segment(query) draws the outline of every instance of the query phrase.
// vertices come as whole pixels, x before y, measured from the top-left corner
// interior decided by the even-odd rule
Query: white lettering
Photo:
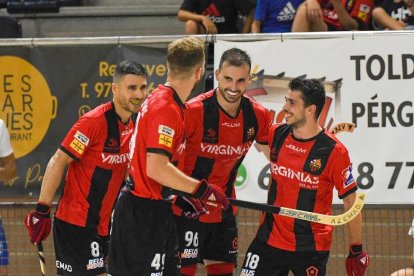
[[[109,154],[101,153],[102,161],[103,163],[112,164],[122,164],[128,162],[129,153],[117,154]]]
[[[201,143],[201,151],[217,155],[227,155],[229,156],[234,155],[241,156],[246,154],[250,148],[252,142],[245,143],[247,144],[237,146],[225,145],[217,145],[205,144]]]
[[[290,179],[294,179],[298,180],[302,182],[313,184],[318,184],[319,182],[319,177],[310,175],[310,174],[300,171],[295,171],[289,168],[287,168],[283,166],[277,166],[276,164],[272,163],[271,164],[271,170],[273,174],[282,176]]]
[[[56,261],[56,268],[65,270],[69,272],[72,272],[72,268],[71,265],[66,264],[57,260]]]

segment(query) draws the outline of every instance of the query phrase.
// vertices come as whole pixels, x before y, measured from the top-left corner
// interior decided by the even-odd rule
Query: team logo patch
[[[315,266],[311,266],[307,268],[306,271],[306,275],[309,276],[317,276],[319,271]]]
[[[315,159],[311,161],[310,164],[310,168],[311,172],[314,172],[318,170],[322,167],[321,160],[322,159]]]
[[[158,132],[160,134],[167,135],[165,136],[173,137],[175,133],[175,131],[173,129],[168,127],[164,125],[159,125]]]
[[[89,140],[89,138],[85,135],[79,131],[76,131],[75,135],[74,136],[75,140],[76,139],[85,146],[88,146]]]
[[[164,134],[160,134],[159,137],[159,141],[157,142],[161,145],[164,145],[170,148],[172,147],[173,139],[173,138]]]
[[[357,17],[365,21],[366,21],[370,12],[371,8],[367,5],[360,5],[360,9],[359,9]]]
[[[343,185],[344,189],[345,188],[349,185],[355,182],[355,181],[352,174],[352,168],[353,167],[349,166],[347,168],[342,171]]]
[[[254,127],[251,127],[247,132],[247,138],[248,140],[252,140],[255,134],[255,130]]]
[[[70,147],[74,150],[79,154],[82,155],[85,149],[85,145],[79,141],[79,140],[75,138],[70,144]]]

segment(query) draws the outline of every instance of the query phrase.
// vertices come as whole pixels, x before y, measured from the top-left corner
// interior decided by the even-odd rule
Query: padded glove
[[[35,210],[27,214],[24,222],[26,226],[29,233],[31,243],[37,244],[46,239],[50,233],[51,229],[51,225],[50,212],[51,207],[45,204],[38,202]]]
[[[199,199],[193,198],[189,198],[180,196],[176,196],[173,201],[174,204],[178,207],[182,209],[182,214],[183,212],[184,216],[190,219],[197,219],[202,215],[208,212],[201,201]]]
[[[366,270],[369,264],[369,255],[365,252],[362,249],[362,245],[361,243],[358,243],[350,245],[349,255],[346,260],[346,267],[347,275],[350,276],[364,276]]]
[[[210,184],[208,184],[205,180],[201,180],[198,184],[196,188],[193,193],[194,196],[199,199],[204,203],[216,207],[214,203],[218,203],[221,204],[224,210],[228,209],[229,205],[229,201],[227,197],[217,186]]]

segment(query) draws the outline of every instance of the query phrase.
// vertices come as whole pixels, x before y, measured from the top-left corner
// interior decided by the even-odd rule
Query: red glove
[[[38,201],[35,211],[31,211],[31,212],[27,214],[24,222],[28,230],[31,243],[37,244],[46,239],[50,233],[51,229],[50,206],[44,204]]]
[[[201,201],[198,199],[194,198],[190,198],[179,196],[177,196],[173,201],[176,206],[182,209],[182,211],[185,216],[186,217],[190,219],[197,219],[202,215],[208,212]]]
[[[361,243],[358,243],[350,245],[350,248],[349,255],[346,260],[346,267],[347,275],[350,276],[364,276],[366,268],[368,267],[369,263],[369,256],[366,252],[362,251],[362,245]]]
[[[215,203],[213,202],[218,203],[222,205],[224,210],[228,209],[229,205],[229,202],[227,197],[217,186],[210,184],[208,184],[205,180],[201,180],[193,193],[194,196],[199,199],[204,203],[217,207]]]

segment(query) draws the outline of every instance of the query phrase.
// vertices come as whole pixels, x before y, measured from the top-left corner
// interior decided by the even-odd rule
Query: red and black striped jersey
[[[163,186],[147,176],[146,171],[146,157],[148,152],[153,153],[159,153],[167,155],[171,163],[182,169],[183,160],[182,162],[184,147],[184,117],[183,110],[185,107],[174,89],[160,84],[148,97],[144,102],[138,114],[135,130],[131,139],[130,150],[131,162],[130,160],[129,175],[133,178],[134,185],[131,193],[136,196],[146,198],[157,200],[163,199]]]
[[[251,146],[254,141],[263,144],[268,144],[268,136],[271,119],[268,111],[248,96],[243,96],[240,105],[237,115],[233,117],[228,114],[222,109],[217,100],[216,89],[200,95],[189,101],[185,112],[186,144],[185,165],[184,172],[189,175],[197,179],[206,179],[208,183],[213,184],[219,187],[225,192],[228,197],[235,197],[234,183],[237,176],[238,169]],[[199,220],[203,222],[220,222],[222,214],[220,208],[213,208],[209,214],[201,216]]]
[[[134,124],[131,118],[127,124],[123,124],[120,118],[116,113],[112,101],[99,106],[82,116],[72,127],[61,144],[60,149],[74,159],[69,165],[66,176],[64,190],[57,209],[56,217],[71,224],[96,230],[99,235],[108,236],[110,218],[113,207],[126,173],[128,161],[128,147]]]
[[[296,139],[292,134],[292,127],[285,124],[271,126],[269,137],[272,179],[268,193],[268,204],[330,215],[334,187],[338,192],[339,198],[344,198],[357,190],[357,186],[352,175],[352,169],[347,149],[334,135],[325,130],[321,131],[318,135],[310,139],[304,140]],[[264,212],[261,219],[261,224],[256,237],[272,246],[289,251],[329,251],[332,240],[332,226],[285,217]]]

